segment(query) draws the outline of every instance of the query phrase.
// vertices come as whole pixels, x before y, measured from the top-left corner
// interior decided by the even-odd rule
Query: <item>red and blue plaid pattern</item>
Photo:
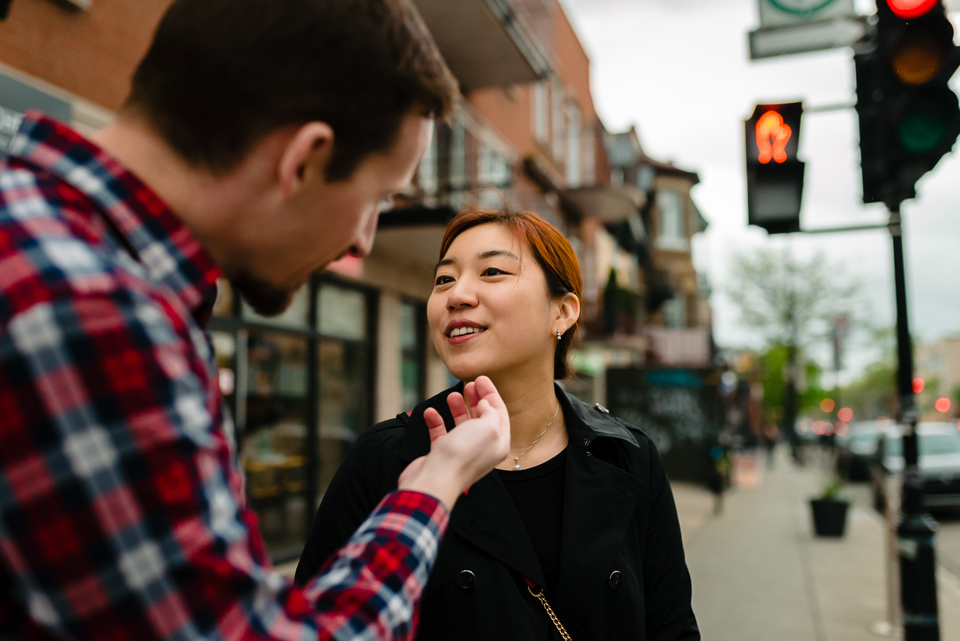
[[[30,113],[25,119],[0,170],[0,639],[206,639],[217,638],[377,640],[412,638],[418,600],[447,522],[447,510],[432,497],[401,491],[388,496],[316,583],[300,591],[271,570],[251,513],[245,510],[230,418],[221,405],[212,350],[203,328],[211,313],[219,270],[182,223],[150,189],[99,148],[61,124]]]

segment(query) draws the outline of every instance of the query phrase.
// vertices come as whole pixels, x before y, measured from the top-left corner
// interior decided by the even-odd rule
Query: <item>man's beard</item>
[[[266,317],[278,316],[288,308],[299,286],[294,288],[281,288],[270,284],[244,271],[240,271],[227,277],[233,287],[255,312]]]

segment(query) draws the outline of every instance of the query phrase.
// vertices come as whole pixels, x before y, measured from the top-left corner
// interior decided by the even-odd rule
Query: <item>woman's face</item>
[[[568,325],[561,320],[560,301],[550,298],[544,273],[536,260],[507,227],[496,223],[486,223],[466,230],[454,240],[438,266],[434,288],[428,303],[428,321],[436,350],[452,375],[462,380],[471,380],[480,375],[488,375],[495,380],[516,375],[552,377],[557,328],[565,332]]]

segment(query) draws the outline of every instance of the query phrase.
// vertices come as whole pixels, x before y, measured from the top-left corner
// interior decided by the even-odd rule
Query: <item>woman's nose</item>
[[[475,288],[470,279],[461,277],[454,284],[449,291],[447,303],[448,308],[452,310],[457,308],[474,306],[478,303]]]

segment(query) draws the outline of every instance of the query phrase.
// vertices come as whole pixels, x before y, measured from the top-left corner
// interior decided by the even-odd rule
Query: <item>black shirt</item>
[[[559,577],[560,568],[564,489],[566,462],[566,448],[555,457],[535,467],[513,471],[497,470],[497,473],[514,502],[532,542],[544,573],[548,593],[555,593]]]

